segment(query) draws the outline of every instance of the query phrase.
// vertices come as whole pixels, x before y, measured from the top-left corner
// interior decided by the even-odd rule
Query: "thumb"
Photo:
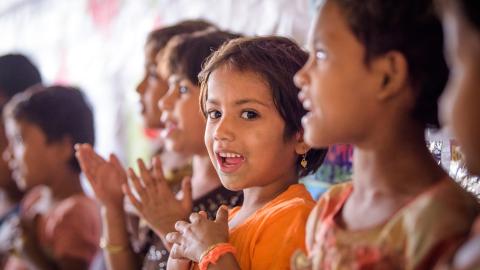
[[[228,224],[228,208],[224,205],[221,205],[217,211],[215,222],[216,223],[223,223]]]
[[[192,209],[193,205],[192,192],[191,177],[187,176],[182,180],[182,193],[183,195],[181,201],[182,207],[190,213]]]

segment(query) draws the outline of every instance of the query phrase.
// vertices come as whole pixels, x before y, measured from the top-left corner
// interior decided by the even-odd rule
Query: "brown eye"
[[[251,120],[257,118],[259,114],[254,111],[244,111],[243,113],[242,111],[241,117],[247,120]]]
[[[212,110],[207,112],[208,116],[208,118],[213,120],[216,119],[220,118],[221,117],[221,113],[217,110]]]
[[[315,53],[315,58],[318,60],[325,60],[327,57],[327,55],[325,51],[320,49],[321,50],[316,50]]]
[[[185,86],[180,86],[179,89],[179,93],[181,94],[185,94],[189,92],[189,88]]]

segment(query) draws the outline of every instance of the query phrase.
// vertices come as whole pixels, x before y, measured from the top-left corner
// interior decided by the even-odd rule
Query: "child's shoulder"
[[[437,225],[434,227],[438,227],[444,223],[446,228],[451,226],[458,227],[470,227],[474,219],[480,212],[480,205],[473,195],[468,192],[461,187],[453,179],[446,178],[429,190],[425,192],[413,201],[409,206],[404,209],[404,215],[406,220],[417,230],[423,226]]]
[[[331,187],[323,194],[322,194],[317,203],[313,212],[314,215],[322,219],[328,215],[332,214],[341,207],[341,206],[346,200],[348,196],[351,192],[353,190],[353,186],[351,181],[340,183],[341,184],[336,184]]]
[[[57,217],[62,217],[62,219],[68,218],[72,218],[76,220],[85,218],[90,220],[95,219],[93,220],[99,219],[99,211],[97,203],[92,199],[85,195],[74,195],[63,200],[58,203],[53,211],[52,216]]]
[[[291,186],[284,192],[264,207],[263,211],[278,215],[284,215],[292,212],[305,211],[310,212],[314,206],[315,202],[310,194],[303,184],[296,184]]]

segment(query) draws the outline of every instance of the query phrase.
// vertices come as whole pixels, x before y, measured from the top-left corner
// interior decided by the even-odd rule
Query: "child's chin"
[[[319,132],[315,132],[315,129],[313,128],[305,128],[304,135],[304,139],[307,144],[312,147],[316,148],[327,147],[328,145],[322,137]]]
[[[232,181],[232,179],[226,179],[226,177],[224,176],[222,177],[221,175],[220,179],[223,186],[227,189],[231,191],[239,191],[243,190],[243,186],[239,183],[236,181]]]

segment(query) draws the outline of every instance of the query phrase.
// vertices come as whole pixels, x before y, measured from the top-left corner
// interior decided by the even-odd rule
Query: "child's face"
[[[365,63],[365,48],[356,38],[349,28],[337,5],[328,2],[320,7],[318,15],[310,35],[310,57],[304,67],[296,74],[294,79],[297,86],[302,89],[300,99],[309,113],[302,118],[302,124],[305,130],[304,136],[306,143],[314,147],[324,147],[334,143],[355,143],[365,138],[366,134],[375,122],[372,118],[381,114],[379,110],[374,92],[381,79],[374,68],[368,68]]]
[[[161,111],[158,106],[158,102],[160,99],[166,92],[168,88],[168,85],[164,77],[157,72],[156,63],[156,56],[153,51],[153,43],[148,43],[145,48],[145,74],[143,79],[136,88],[136,90],[140,97],[141,111],[146,128],[162,128],[160,119],[161,115]]]
[[[3,188],[11,186],[13,184],[11,176],[11,172],[8,166],[8,164],[6,158],[1,158],[0,161],[0,188]],[[3,121],[3,119],[0,119],[0,154],[2,154],[7,148],[8,143],[5,132]]]
[[[169,87],[168,91],[161,99],[158,104],[162,111],[161,120],[164,126],[161,134],[165,141],[166,148],[169,150],[190,155],[199,154],[205,154],[206,150],[203,141],[203,136],[205,128],[205,121],[199,107],[199,102],[200,88],[185,78],[175,75],[169,76]]]
[[[465,156],[465,161],[468,168],[474,174],[480,175],[480,91],[478,91],[480,84],[480,31],[465,20],[465,16],[460,14],[456,7],[451,6],[445,9],[442,18],[445,36],[446,54],[447,61],[451,69],[449,81],[440,102],[440,117],[443,123],[452,133],[462,147],[462,151]]]
[[[295,171],[296,151],[296,139],[294,138],[286,142],[284,136],[285,124],[273,102],[271,91],[265,82],[256,74],[249,72],[240,72],[228,66],[223,66],[211,73],[208,83],[208,97],[205,110],[208,114],[208,118],[205,133],[205,142],[211,159],[224,186],[232,190],[239,190],[256,186],[264,187],[277,181],[291,180],[296,175]]]
[[[7,137],[9,142],[9,145],[4,156],[8,157],[8,163],[12,172],[13,179],[16,181],[18,187],[23,190],[27,190],[35,186],[43,184],[48,184],[50,172],[56,172],[55,161],[57,152],[47,142],[47,138],[41,129],[37,126],[24,121],[16,121],[9,118],[5,124]]]

